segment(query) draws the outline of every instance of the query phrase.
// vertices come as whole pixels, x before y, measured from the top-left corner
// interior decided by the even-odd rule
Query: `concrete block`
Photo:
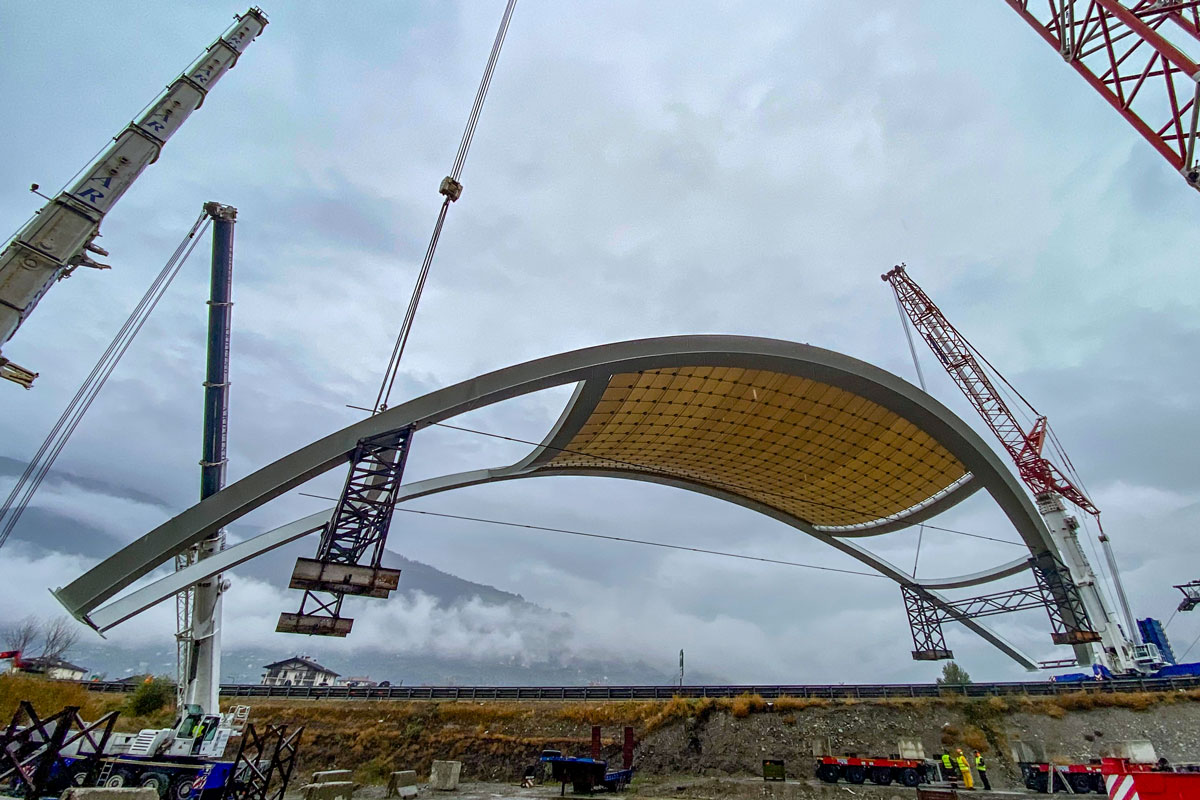
[[[412,770],[392,772],[388,784],[386,797],[389,798],[398,796],[402,798],[409,798],[417,796],[417,779],[416,772]]]
[[[351,780],[352,774],[351,770],[346,770],[334,769],[336,770],[321,771],[313,773],[312,783],[343,782]]]
[[[319,783],[312,783],[301,787],[303,800],[352,800],[354,792],[358,785],[348,781],[330,781]]]
[[[62,800],[159,800],[157,791],[151,787],[122,787],[118,788],[98,787],[72,787],[65,790],[61,796]]]
[[[900,738],[897,743],[898,753],[901,759],[909,759],[922,760],[926,758],[923,743],[920,739],[914,738]]]
[[[810,739],[811,755],[820,757],[832,754],[832,742],[830,737],[814,737]]]
[[[1102,749],[1101,757],[1120,758],[1127,759],[1131,762],[1142,764],[1153,764],[1157,762],[1157,755],[1153,744],[1147,740],[1128,740],[1114,743]]]
[[[432,764],[430,780],[430,788],[441,791],[453,791],[457,789],[461,773],[462,761],[440,761],[434,760]]]

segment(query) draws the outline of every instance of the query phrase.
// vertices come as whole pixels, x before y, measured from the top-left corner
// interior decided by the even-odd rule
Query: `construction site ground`
[[[916,790],[895,786],[880,787],[868,784],[853,786],[842,783],[831,785],[810,779],[770,782],[750,776],[734,777],[656,776],[649,778],[638,778],[623,794],[633,796],[685,800],[707,800],[721,798],[756,800],[767,798],[782,800],[916,800]],[[424,785],[419,787],[419,797],[425,800],[490,800],[494,798],[524,798],[539,800],[560,797],[561,785],[548,783],[525,789],[515,783],[492,783],[468,782],[451,792],[435,791]],[[1011,791],[962,791],[962,796],[980,800],[991,798],[1009,800],[1026,797],[1039,797],[1034,793]],[[355,791],[355,800],[385,800],[385,788],[380,785],[369,785]],[[285,800],[301,800],[302,796],[298,790],[289,792]],[[597,792],[595,797],[613,796],[603,792]],[[571,786],[566,787],[566,796],[572,796]]]

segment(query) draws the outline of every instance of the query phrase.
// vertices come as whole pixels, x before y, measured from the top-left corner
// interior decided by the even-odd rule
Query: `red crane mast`
[[[892,287],[901,307],[943,366],[995,435],[1016,464],[1020,477],[1036,496],[1049,492],[1057,493],[1091,515],[1098,517],[1099,509],[1060,469],[1042,454],[1048,431],[1047,418],[1040,414],[1027,432],[993,383],[968,341],[949,321],[933,301],[906,273],[902,263],[880,277]]]
[[[1047,42],[1195,188],[1200,189],[1200,168],[1197,164],[1196,146],[1200,116],[1200,64],[1184,50],[1200,51],[1200,0],[1003,0]]]

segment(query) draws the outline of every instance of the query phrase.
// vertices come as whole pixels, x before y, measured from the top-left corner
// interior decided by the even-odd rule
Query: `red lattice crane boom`
[[[1200,53],[1200,0],[1004,0],[1019,14],[1195,188],[1200,189],[1200,169],[1197,165],[1196,147],[1200,110],[1200,66],[1190,53]]]
[[[909,277],[902,263],[881,277],[891,285],[901,307],[943,366],[1011,456],[1023,481],[1036,496],[1049,492],[1057,493],[1091,515],[1098,516],[1100,512],[1088,497],[1054,464],[1042,454],[1048,434],[1047,418],[1039,414],[1029,431],[1025,431],[975,355],[974,349],[923,290]]]

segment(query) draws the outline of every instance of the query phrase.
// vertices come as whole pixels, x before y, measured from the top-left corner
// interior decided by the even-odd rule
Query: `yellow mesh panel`
[[[860,396],[814,381],[767,371],[720,367],[652,370],[613,376],[599,404],[565,449],[548,462],[546,468],[598,468],[646,471],[682,478],[749,498],[817,525],[854,525],[886,518],[927,500],[966,474],[964,466],[942,446],[905,419]]]

